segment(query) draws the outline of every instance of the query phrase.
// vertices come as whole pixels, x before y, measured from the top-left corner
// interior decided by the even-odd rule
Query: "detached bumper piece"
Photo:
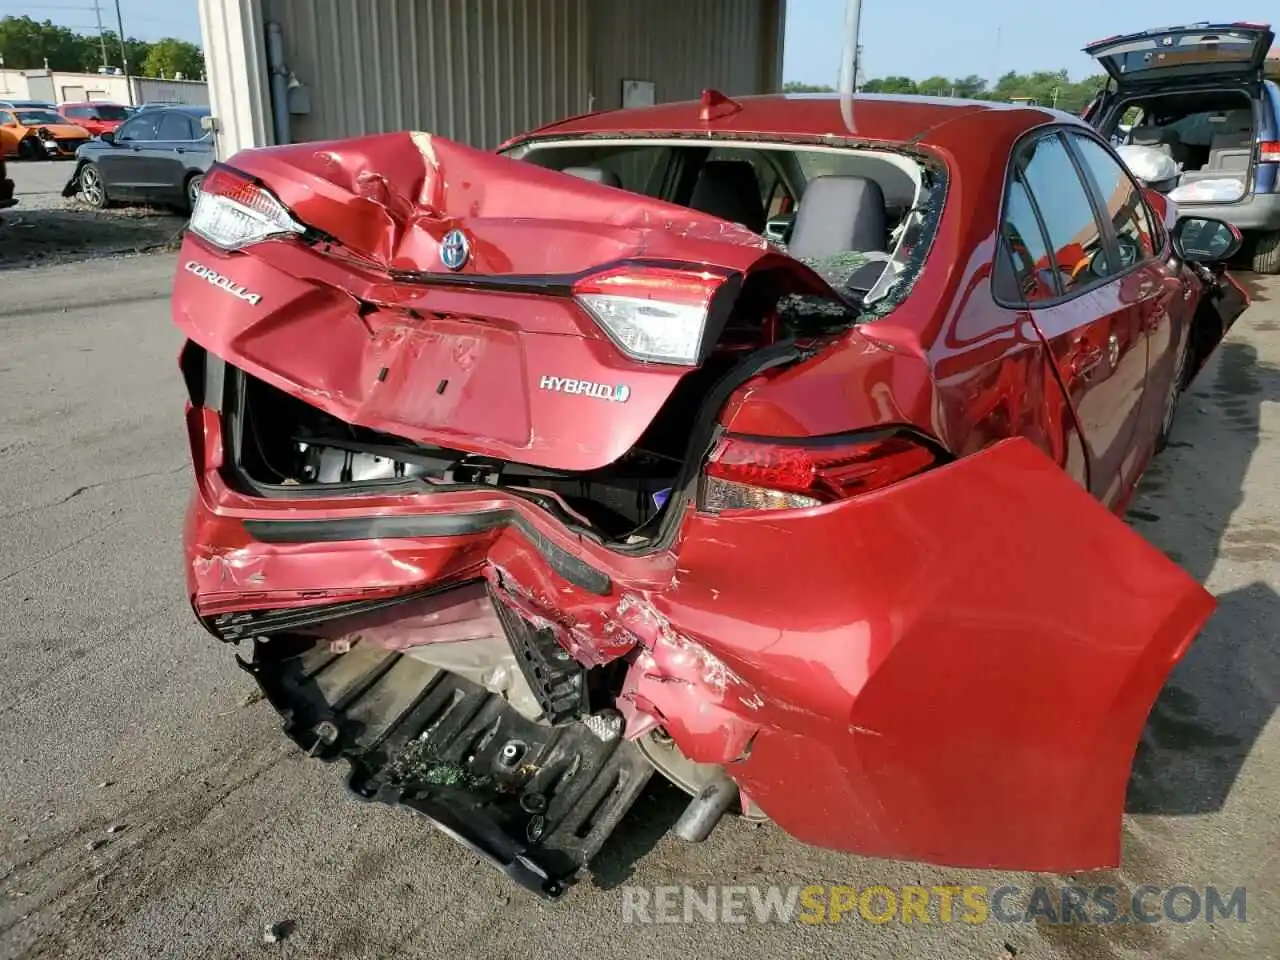
[[[241,661],[285,720],[285,732],[304,750],[327,761],[345,759],[350,765],[348,788],[360,799],[409,806],[521,885],[548,900],[558,899],[601,847],[646,785],[653,768],[633,744],[616,738],[604,741],[578,720],[552,726],[528,721],[498,696],[477,685],[406,654],[358,642],[340,654],[324,642],[283,637],[256,641],[252,662]]]

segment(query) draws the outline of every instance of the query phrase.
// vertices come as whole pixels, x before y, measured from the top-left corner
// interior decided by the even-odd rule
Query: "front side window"
[[[1086,169],[1097,187],[1108,216],[1111,220],[1118,240],[1120,261],[1117,270],[1124,270],[1155,255],[1155,237],[1152,218],[1140,191],[1129,175],[1117,160],[1092,138],[1078,134],[1070,134],[1078,149]]]

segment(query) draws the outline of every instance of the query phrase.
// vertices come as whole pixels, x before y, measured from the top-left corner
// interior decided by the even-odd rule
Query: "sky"
[[[1070,0],[1058,3],[1028,3],[1023,0],[984,0],[979,4],[960,5],[951,0],[863,0],[861,18],[862,74],[868,78],[900,74],[919,80],[935,75],[953,77],[977,74],[992,81],[1009,70],[1023,71],[1067,69],[1074,80],[1099,71],[1080,48],[1098,37],[1199,20],[1280,22],[1276,6],[1268,0],[1229,0],[1220,7],[1210,0]],[[845,0],[788,0],[784,80],[835,85],[838,76]],[[149,41],[170,35],[200,43],[196,0],[120,0],[126,34]],[[88,31],[95,25],[94,0],[0,0],[0,16],[24,14]],[[100,0],[104,24],[115,29],[115,0]]]

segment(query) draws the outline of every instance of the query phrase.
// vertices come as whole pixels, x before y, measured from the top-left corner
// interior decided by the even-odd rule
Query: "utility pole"
[[[94,0],[94,8],[99,36],[102,62],[103,67],[109,66],[105,35],[102,20],[100,4],[100,0]]]
[[[134,104],[134,100],[130,69],[125,42],[125,36],[120,5],[120,0],[115,0],[115,8],[117,17],[118,33],[122,63],[122,67],[126,85],[126,90],[130,107]]]

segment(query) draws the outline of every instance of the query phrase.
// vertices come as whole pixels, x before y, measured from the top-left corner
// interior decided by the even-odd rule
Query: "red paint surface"
[[[1117,863],[1121,811],[1133,748],[1156,691],[1214,607],[1211,595],[1117,519],[1156,438],[1143,378],[1163,361],[1188,317],[1149,306],[1195,280],[1171,268],[1142,270],[1044,316],[997,306],[988,284],[1004,164],[1014,140],[1049,116],[1033,109],[859,101],[859,137],[918,142],[952,171],[947,203],[930,256],[909,300],[886,318],[849,332],[805,362],[767,372],[740,387],[720,415],[731,432],[797,438],[908,423],[959,459],[872,494],[816,508],[715,517],[688,510],[673,544],[651,555],[627,555],[577,536],[530,502],[498,490],[264,500],[237,493],[221,476],[222,434],[217,414],[197,406],[187,413],[197,480],[186,529],[189,590],[201,614],[364,598],[486,576],[513,606],[552,625],[563,646],[586,665],[630,658],[621,701],[631,737],[660,722],[690,759],[724,765],[753,801],[790,834],[827,847],[958,865],[1068,871]],[[571,303],[521,294],[411,287],[389,281],[383,267],[437,270],[439,238],[460,223],[478,239],[470,271],[504,275],[583,270],[642,252],[744,271],[782,264],[804,283],[812,276],[740,229],[693,212],[434,140],[428,151],[401,134],[333,144],[307,144],[243,154],[233,164],[263,179],[302,220],[326,230],[371,262],[359,268],[288,242],[264,243],[248,254],[221,255],[188,238],[183,252],[264,296],[259,307],[207,292],[203,281],[179,270],[173,315],[186,335],[218,356],[345,419],[414,438],[573,470],[609,463],[632,443],[682,372],[628,363]],[[446,538],[282,545],[251,541],[241,521],[467,513],[514,510],[543,536],[612,578],[611,593],[597,597],[560,578],[516,528]],[[838,102],[747,98],[720,119],[700,120],[698,103],[568,121],[534,136],[634,130],[778,134],[816,140],[838,128]],[[536,395],[527,378],[552,356],[605,383],[623,370],[634,391],[625,411]],[[1138,397],[1070,380],[1095,338],[1129,323]],[[447,402],[429,394],[442,364],[461,378],[461,394]],[[379,384],[374,373],[392,358],[403,371]],[[483,401],[502,384],[503,405]]]

